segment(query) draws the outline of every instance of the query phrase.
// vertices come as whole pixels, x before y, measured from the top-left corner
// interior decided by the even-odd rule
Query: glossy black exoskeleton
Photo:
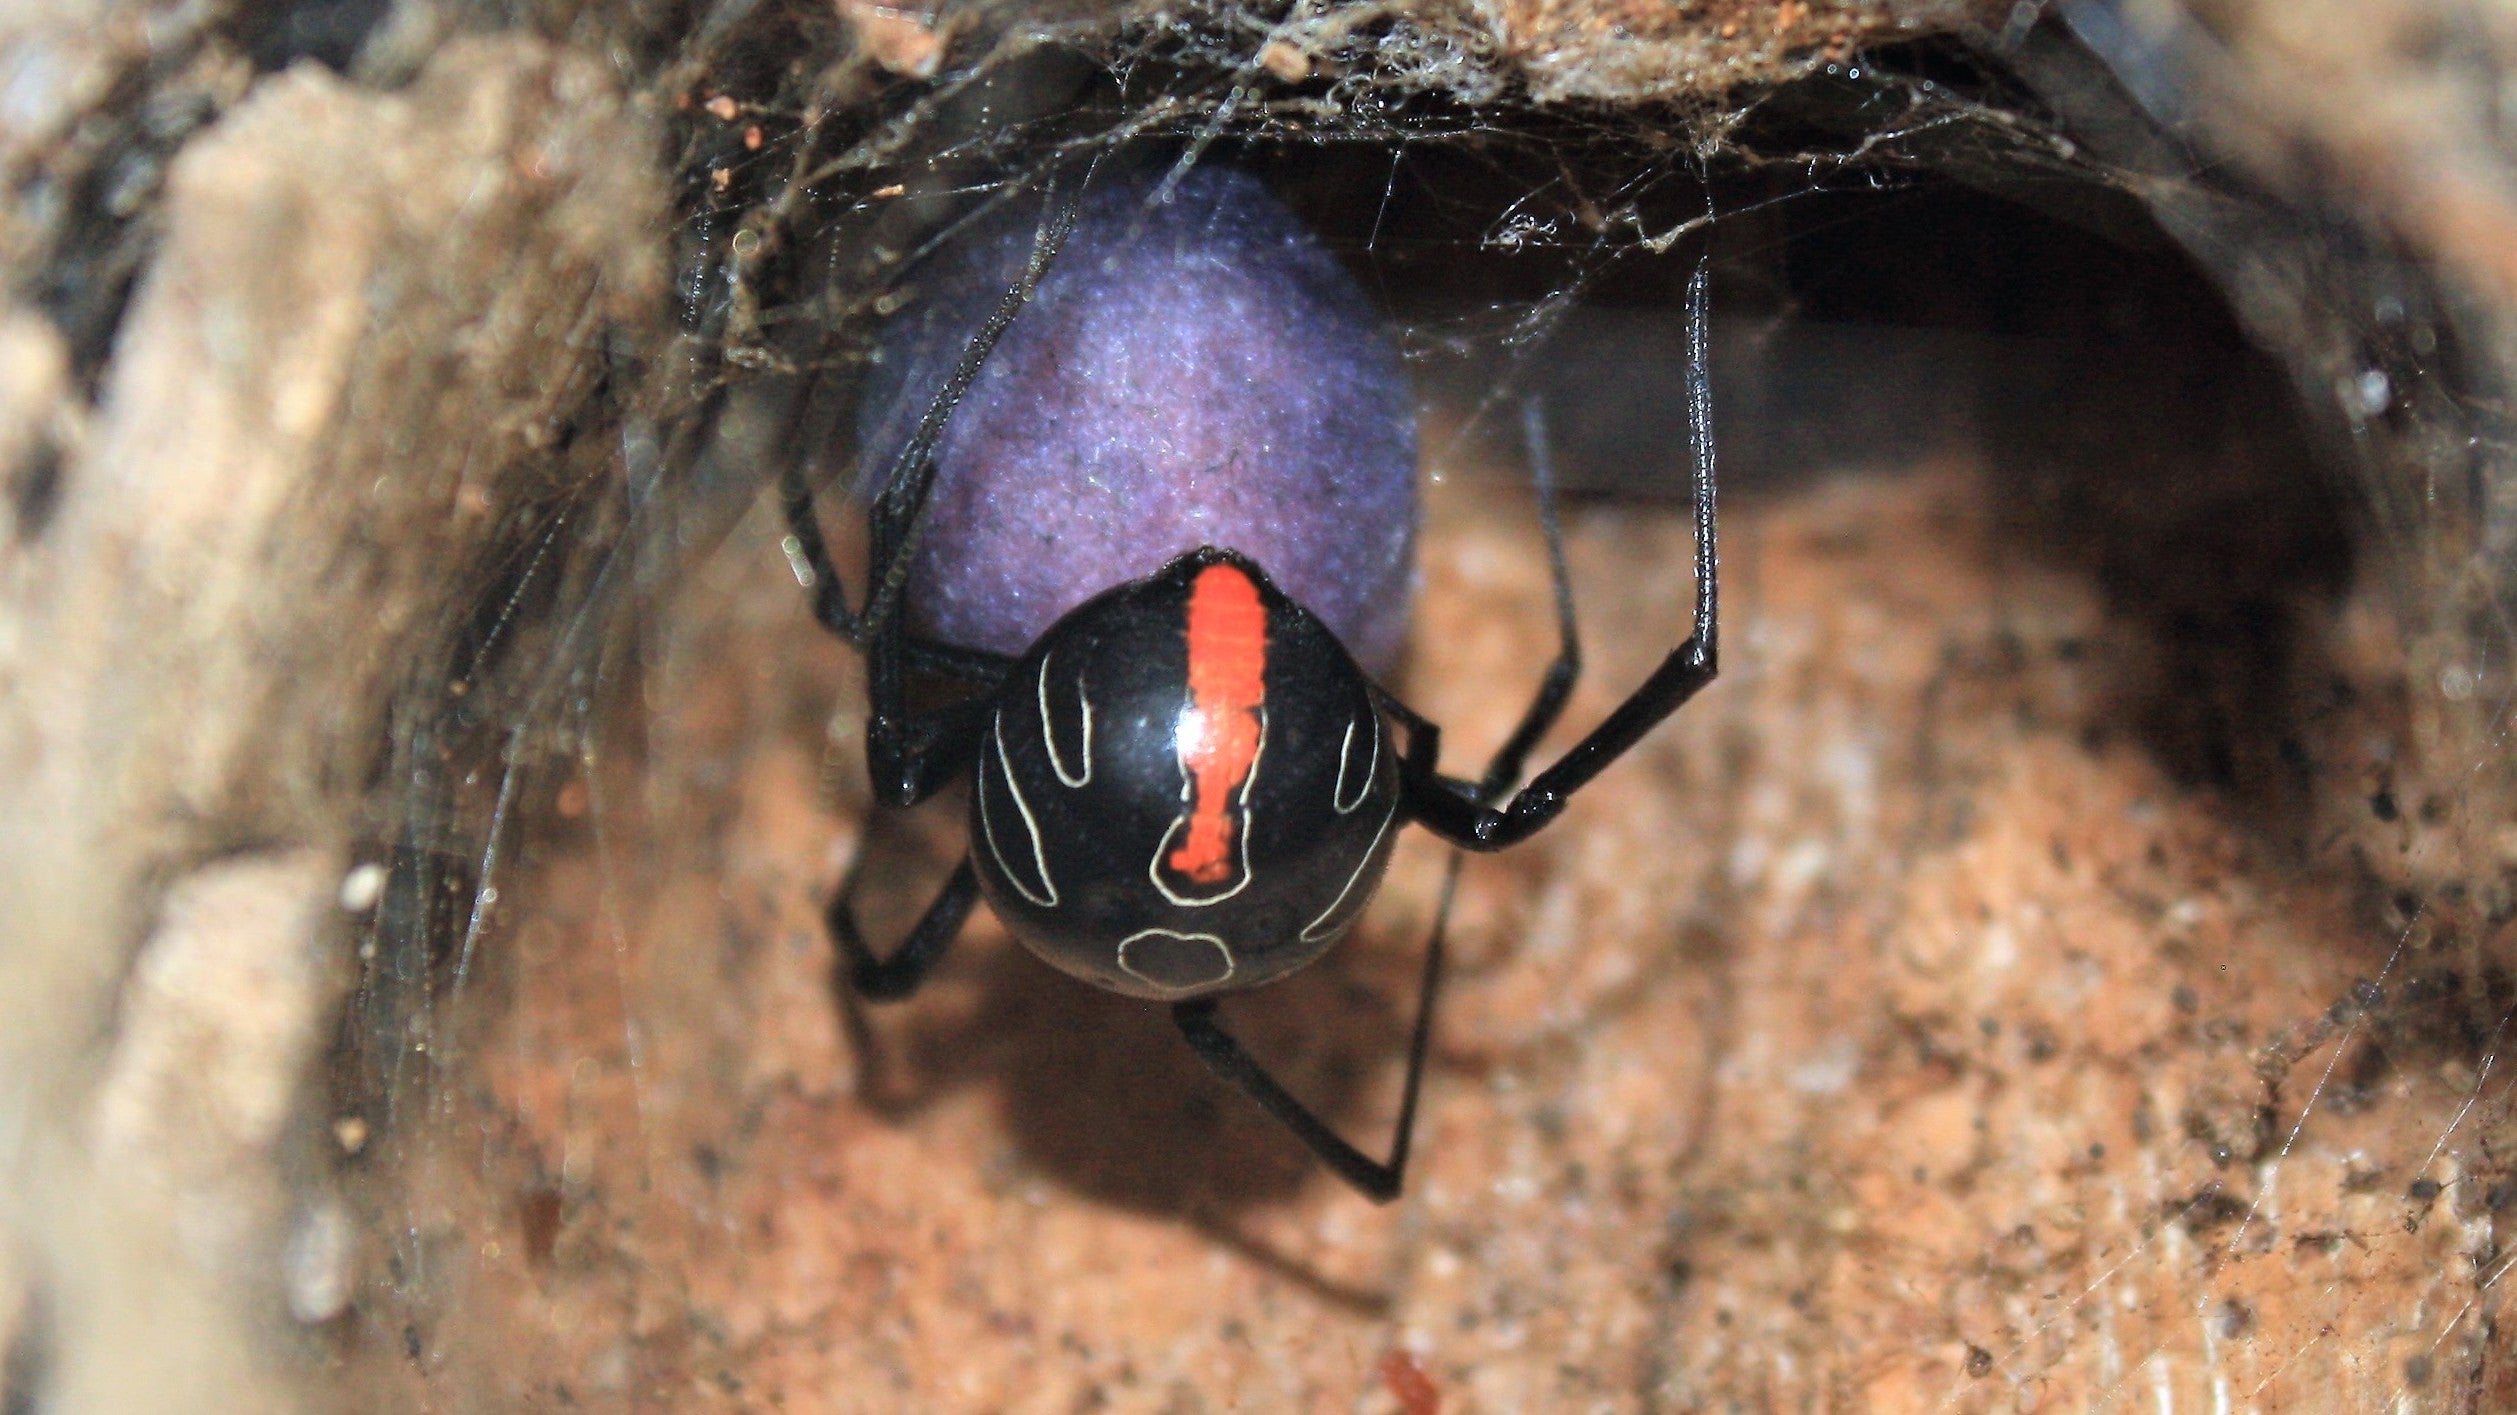
[[[1401,1190],[1442,960],[1439,928],[1428,946],[1391,1157],[1375,1162],[1335,1133],[1258,1066],[1219,1023],[1217,997],[1280,977],[1318,957],[1346,931],[1376,888],[1398,826],[1412,822],[1467,850],[1499,850],[1547,826],[1576,792],[1717,674],[1716,533],[1702,269],[1690,283],[1688,397],[1695,456],[1696,602],[1691,634],[1601,723],[1505,801],[1532,750],[1561,714],[1581,667],[1540,431],[1531,434],[1556,591],[1560,649],[1516,729],[1474,781],[1439,772],[1439,730],[1367,677],[1320,619],[1279,591],[1254,561],[1227,549],[1197,547],[1066,612],[1018,656],[937,642],[913,633],[903,606],[947,422],[1075,224],[1073,205],[1035,241],[1028,268],[974,334],[868,499],[872,588],[861,610],[849,608],[801,466],[783,476],[790,553],[824,626],[865,651],[869,677],[868,760],[877,794],[890,805],[912,805],[956,778],[970,780],[969,853],[898,949],[879,956],[861,938],[845,887],[827,912],[854,986],[867,998],[902,998],[923,982],[982,895],[1024,945],[1059,970],[1120,993],[1169,1003],[1182,1036],[1209,1069],[1264,1107],[1345,1180],[1378,1202]],[[920,707],[908,689],[913,675],[965,683],[972,691],[939,707]]]
[[[1343,934],[1374,890],[1387,860],[1399,798],[1399,767],[1365,677],[1320,620],[1278,592],[1254,564],[1230,551],[1204,548],[1181,556],[1152,577],[1114,588],[1068,614],[1013,666],[989,716],[970,802],[970,840],[983,895],[1012,932],[1053,967],[1116,992],[1175,1002],[1260,985],[1313,961]]]

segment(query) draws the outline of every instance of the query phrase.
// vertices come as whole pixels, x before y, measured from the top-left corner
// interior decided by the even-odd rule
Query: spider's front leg
[[[969,766],[986,712],[985,699],[1013,661],[1000,655],[917,640],[905,628],[904,596],[937,470],[934,454],[951,415],[977,378],[989,355],[1026,303],[1076,222],[1078,207],[1071,202],[1054,212],[1038,235],[1023,277],[1006,291],[986,322],[975,332],[906,444],[898,451],[868,507],[870,565],[866,599],[861,609],[850,610],[843,581],[822,532],[814,490],[801,463],[790,463],[780,477],[780,506],[788,524],[787,553],[808,583],[814,615],[826,630],[865,652],[869,673],[868,764],[875,793],[886,804],[905,807],[926,799]],[[974,683],[984,691],[933,711],[913,710],[909,686],[912,671]]]
[[[1372,1202],[1387,1204],[1398,1196],[1403,1186],[1430,1040],[1434,1000],[1441,968],[1444,932],[1438,919],[1424,965],[1416,1023],[1412,1034],[1402,1097],[1387,1162],[1376,1161],[1340,1136],[1261,1067],[1220,1024],[1213,998],[1174,1004],[1174,1022],[1190,1048],[1211,1073],[1242,1092],[1295,1135],[1311,1153]],[[1446,882],[1444,906],[1447,913],[1449,886]]]
[[[1691,633],[1617,709],[1498,809],[1486,803],[1503,785],[1496,773],[1517,770],[1518,759],[1553,720],[1570,688],[1569,671],[1578,671],[1579,655],[1572,634],[1560,555],[1556,568],[1564,647],[1537,700],[1485,779],[1473,784],[1445,778],[1438,771],[1439,729],[1385,694],[1382,702],[1408,729],[1402,808],[1408,817],[1455,845],[1478,851],[1499,850],[1536,834],[1559,815],[1570,797],[1711,682],[1718,674],[1718,541],[1715,502],[1715,457],[1707,366],[1706,269],[1700,264],[1690,281],[1688,298],[1690,355],[1686,382],[1694,447],[1695,611]]]
[[[869,779],[879,802],[903,809],[926,800],[949,783],[968,775],[994,705],[995,688],[1013,661],[992,655],[994,672],[981,690],[937,708],[918,710],[912,706],[909,685],[910,653],[896,614],[878,629],[867,649],[869,707],[866,730]]]
[[[999,655],[921,643],[907,634],[896,598],[880,605],[880,615],[849,616],[819,531],[810,490],[787,496],[789,522],[816,578],[816,615],[837,634],[855,639],[865,651],[869,682],[866,735],[869,779],[878,801],[902,809],[921,802],[969,770],[999,683],[1012,662]],[[864,863],[862,853],[826,910],[826,927],[846,959],[849,981],[857,994],[871,1001],[897,1000],[913,994],[959,934],[979,897],[978,878],[966,854],[933,902],[890,957],[877,956],[865,941],[854,914],[854,897]],[[978,690],[934,710],[918,711],[911,706],[911,672],[969,682]],[[833,622],[832,605],[843,622]]]
[[[864,653],[868,669],[867,757],[870,781],[878,800],[896,807],[916,805],[968,770],[986,717],[989,699],[1013,661],[1002,655],[924,641],[907,633],[897,598],[872,604],[863,616],[847,610],[842,579],[821,532],[814,494],[797,472],[782,482],[782,504],[789,526],[788,551],[808,589],[817,622]],[[960,682],[977,691],[937,708],[913,709],[910,685],[913,677]]]

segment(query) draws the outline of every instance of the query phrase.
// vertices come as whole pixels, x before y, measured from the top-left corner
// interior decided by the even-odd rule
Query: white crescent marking
[[[1001,737],[1001,715],[992,719],[990,736],[999,770],[1007,790],[1021,815],[1027,832],[1038,879],[1047,891],[1046,897],[1034,894],[1008,862],[999,842],[987,804],[987,793],[984,778],[977,783],[983,834],[1000,872],[1026,900],[1038,907],[1055,908],[1059,902],[1056,887],[1048,869],[1039,828],[1014,778]]]
[[[1324,912],[1303,929],[1299,937],[1305,942],[1316,941],[1327,934],[1325,926],[1344,906],[1360,878],[1375,856],[1395,817],[1398,801],[1395,796],[1370,845],[1336,898]]]
[[[1069,775],[1059,753],[1049,704],[1048,687],[1050,655],[1044,655],[1037,682],[1037,693],[1043,737],[1053,771],[1061,783],[1069,789],[1081,788],[1090,782],[1093,770],[1092,759],[1093,709],[1079,674],[1077,680],[1077,696],[1082,716],[1082,734],[1081,755],[1084,763],[1080,774]]]
[[[1349,814],[1360,807],[1368,797],[1376,778],[1381,739],[1380,721],[1377,712],[1367,713],[1373,725],[1372,755],[1360,787],[1351,801],[1345,798],[1345,787],[1349,769],[1354,723],[1351,719],[1342,742],[1338,777],[1332,793],[1332,805],[1338,815]]]

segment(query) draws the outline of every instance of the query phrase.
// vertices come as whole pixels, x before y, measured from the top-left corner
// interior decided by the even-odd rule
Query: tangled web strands
[[[29,477],[11,504],[27,543],[84,533],[109,437],[148,386],[120,364],[178,311],[149,295],[148,262],[197,252],[196,205],[220,184],[150,185],[200,133],[276,157],[250,172],[313,171],[305,250],[363,250],[361,233],[433,220],[348,285],[381,333],[337,356],[354,413],[311,453],[358,468],[358,496],[325,483],[286,536],[255,543],[399,549],[430,574],[321,576],[303,598],[362,626],[356,635],[301,631],[294,641],[373,646],[379,662],[422,664],[387,694],[337,693],[306,720],[355,724],[361,702],[379,721],[359,750],[285,764],[249,789],[168,794],[175,852],[15,885],[28,900],[61,879],[179,881],[168,917],[217,917],[201,905],[322,874],[325,900],[357,901],[341,1071],[292,1102],[317,1143],[260,1174],[234,1233],[262,1233],[321,1278],[343,1232],[377,1234],[359,1330],[380,1335],[358,1349],[379,1386],[443,1394],[504,1369],[564,1370],[573,1399],[651,1377],[768,1381],[755,1254],[845,1253],[853,1265],[814,1298],[823,1330],[889,1332],[900,1313],[970,1315],[917,1285],[920,1271],[1015,1282],[1003,1264],[891,1263],[865,1229],[820,1235],[792,1195],[821,1191],[911,1231],[877,1161],[929,1131],[874,1123],[833,1079],[855,1064],[809,971],[778,973],[779,942],[809,932],[670,892],[679,881],[741,901],[811,897],[817,862],[752,874],[763,841],[831,832],[818,800],[728,844],[707,726],[781,714],[808,725],[776,740],[810,782],[823,712],[850,700],[836,669],[781,696],[776,673],[698,710],[641,716],[634,701],[691,703],[711,663],[788,664],[801,655],[781,638],[745,639],[743,612],[691,628],[708,593],[740,578],[694,550],[723,542],[781,456],[819,447],[825,483],[841,475],[849,394],[879,315],[912,298],[923,257],[987,212],[1033,200],[1098,156],[1146,143],[1206,159],[1339,163],[1357,192],[1347,247],[1369,268],[1401,244],[1380,221],[1420,162],[1478,178],[1412,201],[1449,202],[1441,231],[1463,267],[1517,253],[1545,266],[1542,278],[1414,307],[1391,290],[1397,332],[1418,369],[1465,368],[1460,455],[1506,432],[1566,332],[1707,233],[1749,251],[1792,231],[1778,211],[1865,191],[1927,198],[1948,178],[2051,216],[2059,228],[2121,215],[2130,192],[2155,226],[2211,276],[2255,343],[2275,356],[2321,461],[2337,473],[2361,582],[2334,612],[2326,691],[2289,742],[2266,741],[2329,894],[2331,939],[2214,890],[2205,876],[2255,882],[2263,836],[2217,829],[2204,792],[2138,792],[2106,813],[2140,824],[2161,818],[2159,858],[2060,832],[2032,860],[1981,848],[1963,858],[1982,875],[2040,869],[2021,893],[2038,908],[1983,919],[1898,891],[1929,870],[1893,870],[1831,897],[1818,865],[1861,855],[1760,849],[1761,783],[1800,783],[1791,800],[1886,799],[1862,783],[1961,783],[1925,801],[1898,840],[1968,844],[2008,798],[1987,785],[2080,759],[2040,738],[2037,752],[1991,762],[1871,703],[1897,742],[1928,742],[1909,756],[1858,751],[1867,738],[1727,779],[1692,739],[1671,748],[1692,790],[1632,815],[1682,823],[1722,869],[1651,891],[1667,912],[1623,916],[1577,882],[1489,892],[1525,948],[1487,960],[1506,978],[1577,934],[1594,960],[1626,960],[1596,989],[1579,974],[1542,974],[1574,1020],[1535,1037],[1491,996],[1474,1042],[1547,1123],[1517,1111],[1488,1128],[1535,1153],[1582,1155],[1584,1188],[1566,1202],[1564,1169],[1473,1153],[1486,1210],[1439,1211],[1425,1229],[1451,1245],[1285,1263],[1284,1233],[1165,1210],[1150,1186],[1102,1186],[1010,1100],[993,1135],[1020,1157],[926,1156],[918,1188],[963,1195],[962,1179],[1043,1199],[1138,1272],[1202,1270],[1217,1248],[1300,1275],[1305,1313],[1346,1313],[1345,1347],[1369,1353],[1394,1314],[1409,1331],[1445,1333],[1421,1364],[1437,1384],[1511,1372],[1684,1406],[1773,1389],[1740,1349],[1790,1348],[1812,1372],[1884,1312],[1931,1348],[1914,1360],[1911,1403],[2020,1402],[2053,1381],[2086,1403],[2276,1402],[2303,1379],[2371,1401],[2444,1402],[2502,1378],[2483,1344],[2508,1265],[2496,1217],[2509,1209],[2505,980],[2511,545],[2517,509],[2496,410],[2509,405],[2509,300],[2454,230],[2426,220],[2422,174],[2498,161],[2454,146],[2483,125],[2427,121],[2374,147],[2440,159],[2279,171],[2265,153],[2353,151],[2333,112],[2383,115],[2350,81],[2262,87],[2242,30],[2196,37],[2145,25],[2174,6],[1902,6],[1886,18],[1962,27],[1949,47],[1885,48],[1900,33],[1826,4],[1737,8],[1661,35],[1503,32],[1466,6],[1186,7],[1118,21],[990,10],[957,31],[924,82],[912,36],[852,6],[707,6],[686,21],[586,13],[556,59],[542,40],[496,34],[448,46],[408,25],[340,50],[346,76],[290,75],[277,50],[242,65],[128,71],[165,101],[148,120],[61,130],[40,162],[97,164],[50,207],[29,203],[28,246],[45,277],[29,297],[59,332],[62,408],[42,425],[55,475]],[[1939,1157],[1974,1153],[1959,1137],[1894,1174],[1818,1164],[1760,1170],[1761,1156],[1828,1153],[1803,1111],[1823,1109],[1837,1128],[1891,1094],[1904,1106],[1863,1146],[1884,1155],[1929,1126],[1942,1085],[2004,1083],[1974,1111],[1986,1133],[2062,1139],[2002,1230],[1954,1242],[1884,1214],[1926,1213],[1951,1179]],[[1840,933],[1830,968],[1849,975],[1876,951],[1909,972],[1861,973],[1894,1029],[1845,1030],[1759,1072],[1752,1104],[1654,1039],[1697,1025],[1618,1030],[1712,976],[1732,990],[1687,1015],[1717,1024],[1705,1046],[1745,1067],[1782,1030],[1754,1010],[1817,911]],[[2038,580],[2003,581],[2002,635],[1970,637],[1965,617],[1869,628],[1864,654],[1912,642],[1949,650],[1923,698],[2005,742],[2017,722],[2067,707]],[[79,1258],[112,1291],[116,1251],[100,1242],[71,1251],[14,1208],[0,1247],[0,1374],[9,1401],[51,1372],[100,1368],[114,1329],[44,1293],[51,1264]],[[1546,1090],[1601,1058],[1631,1058],[1667,1114],[1687,1095],[1719,1121],[1634,1164],[1578,1148],[1595,1127]],[[1957,960],[1998,957],[2059,987],[2118,959],[2108,997],[2157,1006],[2152,1052],[2094,1049],[2034,1005],[2040,993],[1965,993]],[[1585,1289],[1656,1336],[1577,1373],[1549,1334],[1566,1283],[1607,1274]],[[75,1033],[71,1058],[118,1015],[41,993],[54,1018],[4,1028],[13,1064]],[[1959,1299],[1914,1317],[1830,1254],[1904,1274],[1949,1275]],[[448,497],[396,506],[395,534],[332,526],[327,509],[421,483]],[[988,1330],[1066,1332],[1062,1288],[1025,1287]],[[676,999],[814,999],[820,1009],[746,1013],[739,1044]],[[255,1351],[264,1328],[216,1326],[217,1302],[183,1307],[209,1336],[150,1349]],[[1622,1247],[1650,1262],[1620,1267],[1547,1216],[1610,1213]],[[257,857],[205,882],[200,862],[321,835],[320,867]],[[560,1329],[626,1332],[660,1319],[688,1341],[564,1349]],[[1456,1311],[1426,1296],[1442,1272],[1479,1274],[1494,1302]],[[570,1288],[574,1328],[490,1300]],[[677,1119],[694,1086],[741,1121],[699,1135]],[[745,1176],[792,1177],[786,1207],[740,1211]],[[158,498],[119,545],[188,524],[184,502]],[[446,251],[509,260],[474,302]],[[180,1372],[149,1389],[146,1408],[181,1409],[186,1392],[224,1389]],[[2139,963],[2104,951],[2115,900],[2144,940]],[[442,192],[410,176],[437,153],[477,163]],[[331,1036],[326,985],[305,979],[303,1036]],[[1723,411],[1727,447],[1753,447],[1756,421],[1743,393]],[[504,112],[524,130],[511,149],[454,117]],[[2258,997],[2255,1013],[2213,992],[2222,958]],[[1769,542],[1857,556],[1860,531]],[[1743,717],[1724,726],[1735,759],[1775,730]],[[166,54],[260,36],[159,33]],[[2158,1161],[2174,1188],[2119,1181],[2132,1157]],[[650,174],[644,112],[668,134],[668,172]],[[144,981],[127,993],[132,1017],[184,990]],[[1325,1069],[1372,1077],[1386,1057],[1338,1051]],[[1862,933],[1862,906],[1898,900],[1898,928]],[[606,1224],[626,1210],[647,1247],[634,1261]],[[318,1318],[336,1307],[318,1280],[287,1295]],[[1541,1234],[1557,1259],[1534,1272],[1515,1239]],[[335,227],[316,218],[342,200],[379,219]],[[2260,603],[2220,625],[2231,644],[2263,622]],[[0,1185],[15,1194],[107,1192],[64,1182]],[[1967,1171],[1980,1203],[2008,1152]],[[2100,1090],[2084,1116],[2050,1077]],[[350,587],[383,583],[395,597],[372,614]],[[56,683],[70,652],[48,649],[35,686]],[[897,1350],[858,1342],[868,1381]],[[2046,1107],[2004,1129],[2002,1096]],[[1029,1358],[1038,1380],[1099,1380]],[[11,976],[68,978],[13,954]],[[161,662],[122,640],[126,672]],[[1402,1273],[1395,1296],[1353,1273]],[[1160,1105],[1125,1126],[1177,1126]],[[1758,1299],[1721,1308],[1715,1280]],[[2075,958],[2079,974],[2035,973],[2035,964]],[[1308,1202],[1243,1176],[1270,1203]],[[1633,938],[1671,939],[1660,951],[1619,952]],[[2197,957],[2215,939],[2245,940],[2219,958]]]

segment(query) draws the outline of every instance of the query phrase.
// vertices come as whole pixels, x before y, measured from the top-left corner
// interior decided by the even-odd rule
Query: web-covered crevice
[[[413,1403],[1013,1408],[1390,1405],[1378,1358],[1400,1350],[1469,1403],[1607,1407],[2145,1408],[2489,1403],[2512,1377],[2492,1348],[2508,1206],[2509,662],[2492,327],[2363,213],[2255,185],[2162,131],[2114,55],[2053,21],[1994,48],[1847,52],[1795,83],[1723,97],[1542,104],[1493,44],[1391,7],[1023,20],[923,84],[884,71],[823,13],[727,6],[659,73],[682,186],[670,350],[620,367],[614,500],[518,525],[515,557],[467,609],[465,703],[413,703],[396,735],[391,869],[358,1008],[344,1108],[378,1129],[365,1196],[382,1255],[353,1365]],[[1578,490],[1571,547],[1598,658],[1577,728],[1667,647],[1686,513],[1666,424],[1674,273],[1717,260],[1736,665],[1714,697],[1542,846],[1471,874],[1452,923],[1461,966],[1440,1037],[1420,1199],[1395,1222],[1360,1214],[1167,1054],[1159,1027],[1039,976],[985,927],[922,1011],[868,1014],[834,988],[817,910],[845,860],[875,851],[873,916],[896,932],[951,861],[956,825],[869,810],[857,665],[812,628],[757,496],[786,463],[812,465],[843,535],[857,376],[879,321],[916,301],[985,296],[926,287],[924,258],[986,215],[1143,150],[1261,171],[1374,286],[1421,386],[1430,468],[1424,616],[1406,690],[1474,752],[1544,657],[1545,582],[1521,487],[1520,406],[1542,399]],[[1414,850],[1352,956],[1250,1008],[1250,1037],[1336,1115],[1374,1128],[1440,859]],[[617,549],[583,560],[586,519],[617,531]]]

